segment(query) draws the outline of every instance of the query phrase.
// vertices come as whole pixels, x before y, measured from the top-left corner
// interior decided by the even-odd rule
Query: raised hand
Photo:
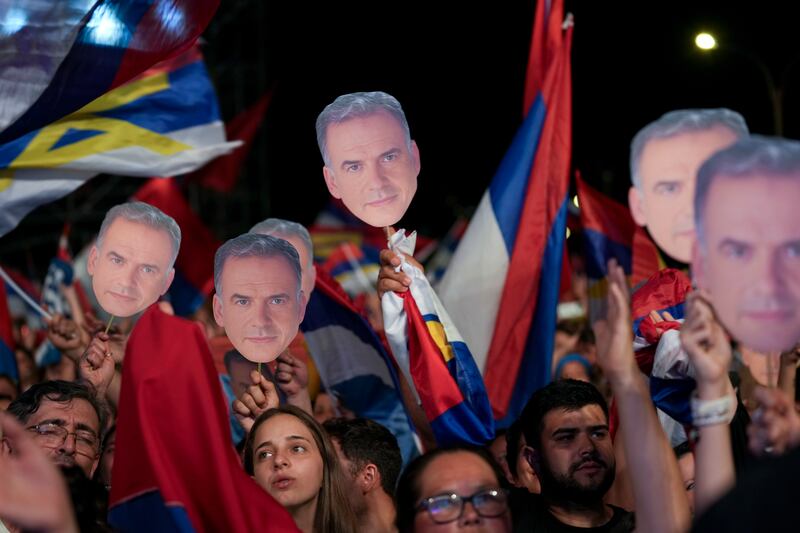
[[[639,375],[633,352],[633,335],[628,288],[624,271],[615,260],[611,259],[608,264],[608,275],[607,314],[605,319],[597,321],[594,326],[596,338],[597,354],[598,361],[604,373],[612,383],[616,380],[627,380]]]
[[[680,334],[682,346],[687,352],[696,372],[698,385],[698,394],[701,399],[715,399],[727,394],[731,388],[728,376],[728,372],[732,358],[732,352],[729,340],[724,329],[717,321],[711,306],[703,293],[698,290],[686,296],[686,315]]]
[[[233,404],[234,415],[248,434],[257,417],[268,409],[278,407],[279,403],[278,395],[274,385],[271,381],[263,376],[258,371],[254,370],[250,373],[252,383]]]
[[[49,341],[63,354],[74,361],[77,362],[89,343],[89,335],[74,321],[62,315],[56,314],[47,322],[47,336]]]
[[[0,452],[0,516],[4,520],[24,529],[51,532],[77,532],[78,530],[66,485],[62,476],[55,465],[45,454],[29,433],[10,415],[0,412],[0,435],[3,439],[4,451]]]
[[[99,398],[103,399],[115,375],[115,362],[109,344],[109,336],[102,331],[97,333],[91,341],[88,348],[81,358],[79,365],[79,372],[82,378],[88,381],[94,386]]]
[[[760,405],[753,416],[752,422],[748,428],[749,448],[755,455],[774,454],[780,454],[800,444],[800,417],[797,413],[792,399],[788,398],[781,390],[759,387],[755,391],[755,396]]]

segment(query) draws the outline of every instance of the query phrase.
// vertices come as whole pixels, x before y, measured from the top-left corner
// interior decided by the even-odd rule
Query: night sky
[[[413,1],[318,7],[310,3],[291,3],[256,0],[224,0],[205,36],[204,50],[224,118],[229,119],[272,88],[272,102],[236,190],[226,196],[191,185],[186,191],[191,203],[220,239],[234,236],[269,215],[310,223],[327,201],[313,124],[321,109],[341,93],[381,89],[396,96],[404,106],[414,137],[420,148],[422,165],[417,196],[403,224],[433,237],[443,236],[458,214],[469,214],[481,197],[521,121],[523,85],[534,12],[534,2],[449,3]],[[573,164],[589,182],[622,201],[628,186],[628,145],[635,131],[668,110],[686,107],[729,107],[743,113],[754,133],[773,134],[772,108],[762,66],[783,89],[784,132],[787,137],[800,138],[800,119],[793,119],[800,104],[800,68],[795,68],[800,51],[795,21],[774,2],[761,2],[737,10],[728,3],[690,2],[601,2],[585,0],[566,3],[575,16],[573,52]],[[32,212],[16,230],[0,239],[0,260],[42,278],[65,217],[73,221],[72,247],[76,250],[96,231],[107,208],[123,201],[142,183],[138,178],[97,177],[68,198]],[[721,49],[703,54],[694,48],[693,35],[700,29],[716,32]]]

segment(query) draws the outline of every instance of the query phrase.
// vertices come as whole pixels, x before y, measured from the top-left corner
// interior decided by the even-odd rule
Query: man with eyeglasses
[[[105,424],[105,411],[97,401],[94,392],[88,387],[78,383],[63,381],[46,381],[32,386],[9,405],[8,412],[17,418],[38,444],[52,459],[59,466],[79,466],[88,477],[92,476],[99,462],[100,454],[101,431]],[[2,454],[14,453],[14,442],[7,438],[2,439]]]

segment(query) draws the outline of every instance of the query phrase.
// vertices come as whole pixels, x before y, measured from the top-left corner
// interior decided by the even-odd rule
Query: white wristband
[[[734,417],[736,410],[736,402],[733,395],[729,394],[714,400],[700,400],[697,396],[695,391],[691,398],[691,404],[693,423],[694,427],[701,427],[718,424],[729,424]]]

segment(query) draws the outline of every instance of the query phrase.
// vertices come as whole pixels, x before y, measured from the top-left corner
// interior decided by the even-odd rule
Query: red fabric
[[[260,126],[271,98],[271,92],[264,95],[254,104],[239,114],[226,124],[226,139],[231,140],[240,140],[244,144],[231,153],[217,158],[195,172],[187,176],[187,180],[198,183],[203,186],[222,192],[230,192],[236,184],[241,168],[252,146],[252,141]]]
[[[644,228],[637,226],[633,235],[632,258],[632,272],[631,283],[635,286],[643,281],[647,279],[662,268],[658,249],[648,235]]]
[[[157,63],[179,55],[192,47],[210,22],[219,5],[219,0],[156,0],[137,25],[118,68],[116,75],[109,90],[124,84]],[[171,15],[173,24],[167,26],[164,19],[165,14]]]
[[[496,418],[505,417],[514,389],[509,383],[509,377],[517,376],[524,352],[535,310],[545,249],[555,219],[566,198],[569,186],[572,127],[570,50],[571,52],[572,28],[561,31],[563,2],[555,0],[552,5],[548,29],[556,33],[548,36],[548,47],[552,47],[552,62],[536,67],[547,69],[542,93],[547,113],[539,141],[520,218],[519,227],[511,257],[485,367],[484,381]],[[537,23],[542,17],[537,16]]]
[[[110,502],[112,508],[141,494],[157,489],[166,504],[184,507],[196,532],[275,532],[298,531],[289,513],[243,471],[232,443],[225,400],[205,337],[199,326],[191,321],[163,313],[155,304],[144,313],[132,332],[127,345],[117,426],[117,445]]]
[[[676,269],[669,268],[658,271],[649,278],[646,283],[634,292],[631,299],[631,311],[634,319],[645,317],[653,310],[660,310],[681,304],[685,301],[687,295],[692,289],[690,280],[687,275]]]
[[[404,307],[408,320],[407,332],[411,375],[427,419],[433,421],[449,409],[463,402],[464,398],[457,384],[453,379],[442,357],[440,349],[432,337],[417,305],[409,291],[402,293],[394,293],[402,298]]]
[[[576,174],[577,193],[580,201],[581,213],[581,223],[584,228],[593,230],[605,236],[616,243],[631,247],[633,240],[636,226],[627,207],[615,201],[590,187],[580,176]]]

